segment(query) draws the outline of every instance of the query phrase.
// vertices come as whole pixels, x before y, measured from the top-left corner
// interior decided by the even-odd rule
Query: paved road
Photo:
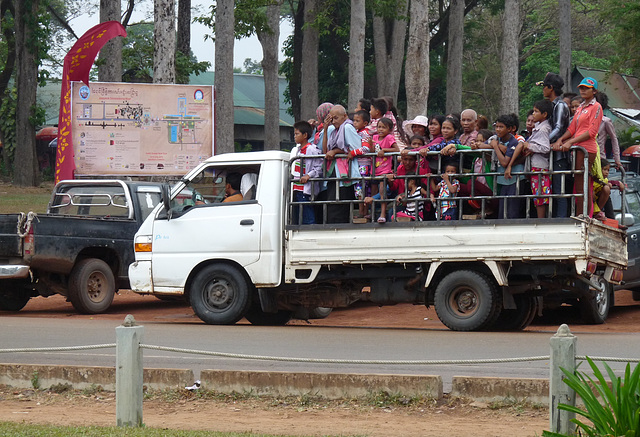
[[[346,359],[397,360],[458,359],[502,358],[549,355],[549,333],[529,332],[508,333],[500,332],[480,332],[464,333],[441,330],[417,329],[394,329],[304,326],[260,327],[248,325],[210,326],[188,323],[160,323],[146,322],[143,342],[148,344],[214,351],[258,355]],[[337,373],[434,374],[443,376],[445,393],[449,390],[452,376],[548,377],[548,361],[540,361],[493,365],[449,365],[443,366],[312,364],[232,359],[180,354],[150,350],[144,350],[144,366],[148,367],[193,369],[197,376],[202,369],[293,371],[311,371]],[[71,346],[115,342],[115,328],[122,322],[113,320],[80,320],[15,317],[0,317],[0,348]],[[0,363],[62,364],[112,366],[115,362],[115,348],[90,351],[38,353],[0,353]],[[640,337],[636,333],[624,334],[580,333],[578,337],[577,354],[582,355],[640,358]],[[623,368],[622,364],[612,364],[613,369]]]

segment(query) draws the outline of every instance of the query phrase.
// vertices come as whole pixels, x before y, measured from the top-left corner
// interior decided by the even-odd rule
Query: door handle
[[[254,224],[254,220],[252,219],[244,219],[240,221],[240,225],[245,226],[249,225],[253,225]]]

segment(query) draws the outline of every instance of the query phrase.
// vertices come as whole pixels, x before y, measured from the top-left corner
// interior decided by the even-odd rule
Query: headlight
[[[134,243],[134,252],[152,252],[152,236],[148,235],[142,235],[136,237]]]

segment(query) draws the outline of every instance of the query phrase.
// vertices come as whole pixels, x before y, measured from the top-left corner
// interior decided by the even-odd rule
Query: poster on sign
[[[108,175],[145,176],[154,175],[182,175],[212,155],[214,151],[213,138],[213,87],[197,85],[111,83],[91,83],[73,82],[71,95],[72,139],[76,169],[74,174],[87,176]]]

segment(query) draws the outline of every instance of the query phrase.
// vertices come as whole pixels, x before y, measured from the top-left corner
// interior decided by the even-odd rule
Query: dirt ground
[[[169,399],[165,396],[153,396],[144,403],[144,423],[149,427],[177,429],[194,429],[313,436],[328,435],[391,436],[464,436],[485,437],[539,436],[548,426],[548,409],[521,405],[497,406],[446,398],[439,404],[422,403],[405,406],[374,406],[370,403],[360,404],[356,401],[344,402],[313,402],[303,399],[204,399],[184,393]],[[15,391],[0,387],[0,421],[68,425],[113,425],[115,421],[115,401],[113,393],[61,395],[40,391]],[[152,321],[156,323],[202,323],[185,303],[161,301],[151,296],[141,296],[129,291],[121,291],[108,314],[92,315],[78,315],[63,296],[33,298],[20,313],[0,313],[0,317],[94,318],[120,320],[131,313],[139,322]],[[325,320],[294,320],[289,324],[310,324],[324,326],[348,326],[406,328],[418,328],[430,330],[446,330],[432,308],[402,304],[386,307],[358,304],[348,309],[337,309]],[[571,307],[563,307],[536,320],[527,330],[555,332],[561,323],[568,323],[573,332],[640,332],[640,302],[634,302],[629,291],[616,292],[616,305],[604,325],[582,325],[576,312]]]
[[[501,408],[458,400],[446,400],[438,404],[424,402],[407,406],[376,406],[360,404],[356,401],[342,402],[315,402],[296,398],[276,399],[246,399],[239,401],[230,398],[205,400],[188,393],[170,400],[157,394],[143,404],[143,421],[147,427],[167,429],[265,433],[279,435],[305,436],[352,435],[376,437],[403,436],[493,437],[538,436],[548,427],[548,409],[517,405],[505,406]],[[113,393],[101,392],[89,395],[78,391],[71,395],[29,390],[15,391],[0,387],[0,421],[22,422],[32,424],[113,426],[115,422],[115,397]]]

